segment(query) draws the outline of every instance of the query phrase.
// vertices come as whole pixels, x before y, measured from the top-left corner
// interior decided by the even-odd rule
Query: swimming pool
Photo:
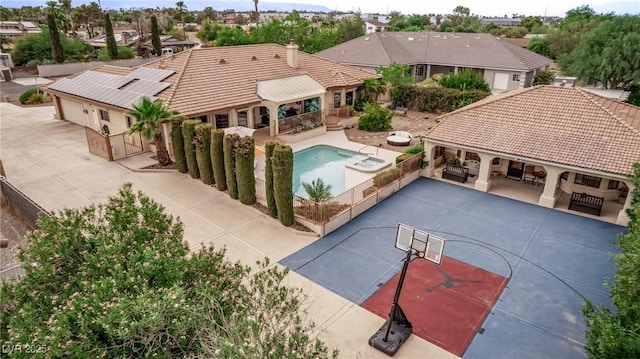
[[[332,146],[324,145],[318,145],[294,153],[293,190],[295,195],[304,197],[308,196],[301,183],[312,183],[310,182],[321,177],[325,184],[330,184],[332,195],[336,195],[345,191],[345,165],[355,163],[362,156],[356,152],[340,149]]]

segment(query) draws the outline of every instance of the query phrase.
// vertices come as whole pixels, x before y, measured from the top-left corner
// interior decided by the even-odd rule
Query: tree
[[[631,177],[634,187],[631,207],[627,209],[630,219],[628,232],[619,238],[618,245],[622,251],[616,255],[614,260],[616,268],[615,279],[607,285],[611,291],[610,295],[616,309],[614,314],[607,308],[601,305],[595,306],[587,299],[582,309],[586,325],[585,336],[587,341],[585,348],[590,358],[614,359],[619,358],[640,358],[640,287],[638,283],[638,273],[640,273],[640,163],[634,163],[634,173]]]
[[[245,31],[238,27],[235,28],[223,27],[217,33],[215,42],[215,46],[226,46],[245,45],[250,43],[250,40],[248,36]]]
[[[184,23],[184,14],[187,8],[187,7],[183,1],[178,1],[176,4],[178,16],[181,21],[183,31],[185,40],[187,38],[186,33],[186,29]]]
[[[363,89],[362,87],[361,95],[363,100],[370,103],[377,101],[379,95],[386,93],[386,85],[382,79],[369,78],[364,80]]]
[[[214,183],[214,175],[211,157],[211,132],[214,128],[213,124],[209,123],[203,123],[195,126],[195,135],[196,159],[201,179],[203,183],[210,185]]]
[[[188,171],[185,153],[184,138],[182,131],[182,123],[189,118],[182,116],[176,116],[171,122],[171,133],[172,145],[174,157],[176,168],[180,173],[187,173]]]
[[[538,26],[542,26],[542,21],[540,17],[538,16],[528,16],[521,19],[520,26],[526,27],[530,32],[534,27]]]
[[[223,130],[217,130],[213,129],[215,130],[211,130],[211,159],[214,176],[215,180],[216,188],[221,191],[227,190],[226,183],[227,183],[225,170],[224,157],[224,138],[225,134]]]
[[[253,0],[254,4],[254,6],[255,10],[253,18],[256,24],[258,24],[260,19],[258,8],[258,4],[259,0]]]
[[[360,17],[360,14],[356,14],[355,18],[350,18],[346,17],[340,20],[337,25],[338,32],[340,33],[343,42],[359,37],[364,35],[366,31],[365,21]]]
[[[272,163],[272,157],[275,147],[279,145],[276,141],[270,141],[265,144],[265,187],[266,197],[268,212],[270,216],[276,218],[277,216],[277,210],[275,197],[274,192],[273,174]]]
[[[555,76],[554,72],[545,70],[537,70],[535,75],[534,78],[533,85],[547,85],[551,84]]]
[[[103,48],[98,51],[97,60],[100,61],[108,61],[116,59],[130,59],[135,57],[133,50],[128,46],[117,46],[117,58],[112,58],[107,47]]]
[[[527,49],[534,52],[547,57],[552,58],[553,54],[552,55],[551,49],[548,42],[543,38],[535,38],[531,39],[528,45]]]
[[[102,23],[103,18],[103,14],[102,10],[96,2],[92,2],[88,5],[82,4],[82,5],[73,9],[71,15],[72,21],[75,26],[84,25],[87,30],[89,38],[93,38],[96,33],[94,29]]]
[[[58,63],[62,63],[65,61],[64,50],[60,36],[55,19],[54,7],[55,3],[51,1],[47,4],[49,4],[50,10],[47,16],[47,23],[49,31],[49,36],[51,43],[51,51],[53,60]]]
[[[453,15],[449,16],[454,26],[461,25],[465,17],[471,16],[470,15],[470,9],[466,7],[460,5],[453,9]]]
[[[225,134],[223,141],[224,163],[227,183],[227,187],[229,195],[232,199],[238,199],[238,186],[236,174],[235,144],[241,138],[236,134]]]
[[[218,24],[213,22],[210,18],[206,18],[202,21],[200,29],[197,33],[197,38],[201,40],[206,47],[209,42],[213,42],[216,38],[217,33],[220,28]]]
[[[376,69],[376,73],[382,75],[383,82],[388,84],[392,87],[395,87],[401,84],[411,84],[415,83],[415,79],[410,73],[410,69],[409,65],[401,64],[397,63],[393,63],[386,67],[380,67]]]
[[[277,210],[277,214],[280,221],[284,226],[291,226],[294,222],[293,195],[293,152],[290,146],[285,146],[277,145],[274,149],[271,158],[273,174],[273,180],[274,194]]]
[[[17,39],[13,46],[11,53],[12,58],[15,65],[25,65],[52,62],[52,51],[50,37],[50,33],[47,26],[43,25],[41,33],[37,34],[31,34]],[[78,39],[70,39],[62,36],[61,40],[63,45],[65,62],[76,62],[83,59],[84,55],[93,52],[92,47],[85,41]]]
[[[170,120],[178,114],[177,111],[169,110],[159,101],[153,101],[147,97],[143,97],[140,104],[133,104],[133,110],[128,113],[137,120],[128,130],[128,134],[139,132],[146,140],[153,141],[156,151],[156,156],[160,165],[167,165],[172,163],[168,153],[161,129],[162,123]]]
[[[112,25],[109,13],[105,11],[104,16],[104,27],[106,35],[106,45],[109,56],[112,60],[118,59],[118,50]]]
[[[29,233],[19,256],[26,273],[22,279],[3,283],[0,292],[0,342],[9,347],[34,342],[47,349],[43,357],[110,357],[127,358],[150,357],[175,358],[179,357],[262,358],[275,357],[289,359],[336,357],[337,353],[330,353],[322,342],[312,339],[313,325],[304,324],[301,314],[303,296],[301,290],[286,287],[282,284],[289,270],[270,265],[268,260],[260,263],[253,275],[250,268],[239,263],[232,264],[225,256],[225,251],[203,246],[192,253],[183,241],[184,226],[179,219],[167,214],[162,206],[140,192],[134,194],[131,184],[125,184],[116,195],[111,197],[103,204],[94,204],[84,209],[67,209],[39,218],[39,230]],[[31,358],[33,353],[14,351],[10,357]],[[240,349],[246,350],[245,355],[239,355]]]
[[[327,201],[332,198],[332,184],[325,184],[322,178],[318,178],[310,182],[312,183],[303,182],[302,185],[311,200],[315,202],[319,203]]]
[[[364,104],[364,109],[365,113],[358,118],[358,129],[371,132],[378,132],[388,130],[392,128],[391,123],[393,112],[387,108],[383,108],[378,102]]]
[[[600,21],[610,16],[597,15],[591,8],[585,5],[568,11],[564,19],[560,22],[556,28],[549,30],[545,39],[549,44],[550,49],[554,59],[559,59],[561,56],[569,54],[576,48],[581,41],[583,36],[595,28]]]
[[[157,17],[155,15],[151,15],[150,19],[151,29],[151,37],[153,48],[157,55],[161,55],[162,53],[162,46],[160,37],[160,33],[158,25]]]
[[[559,62],[562,71],[568,75],[578,77],[585,83],[599,82],[606,88],[613,88],[624,87],[640,79],[640,16],[623,15],[610,18],[603,21],[593,30],[585,35],[576,49],[568,56],[562,57]]]
[[[238,190],[238,198],[241,203],[248,205],[254,204],[256,200],[255,175],[254,171],[255,161],[255,139],[251,136],[244,136],[235,142],[235,160],[236,178]]]
[[[198,119],[193,120],[187,120],[183,121],[182,126],[182,131],[184,142],[185,155],[187,166],[188,171],[191,177],[195,179],[200,177],[200,174],[197,160],[195,140],[195,127],[202,122]]]

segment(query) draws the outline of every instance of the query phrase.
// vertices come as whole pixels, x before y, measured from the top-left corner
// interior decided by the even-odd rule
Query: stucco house
[[[534,87],[490,97],[440,117],[439,123],[427,132],[423,139],[429,164],[425,175],[429,177],[441,177],[443,168],[452,157],[458,156],[462,165],[473,170],[475,176],[467,184],[479,191],[492,192],[500,179],[537,182],[538,186],[526,186],[528,190],[537,190],[539,205],[551,208],[565,207],[574,193],[602,198],[605,207],[614,208],[618,211],[616,223],[624,225],[629,221],[624,209],[631,207],[631,195],[627,196],[623,205],[617,203],[622,189],[626,189],[629,193],[634,187],[627,175],[633,173],[633,164],[640,161],[640,108],[635,106],[600,96],[578,88],[569,88],[548,85]]]
[[[33,23],[28,21],[0,21],[0,34],[5,37],[13,39],[31,34],[37,34],[41,32],[40,27]]]
[[[145,96],[162,101],[168,108],[188,117],[211,123],[217,128],[243,126],[254,129],[261,128],[271,136],[313,129],[322,130],[326,118],[345,105],[353,105],[359,88],[367,78],[378,77],[370,73],[299,51],[296,43],[285,46],[266,44],[192,49],[158,59],[134,69],[109,66],[103,66],[57,81],[42,88],[52,96],[57,117],[87,127],[89,143],[102,141],[96,136],[107,135],[114,141],[119,141],[120,145],[101,146],[100,155],[106,158],[117,159],[128,155],[136,149],[126,143],[139,145],[139,139],[127,137],[125,133],[135,119],[128,116],[131,107]],[[167,141],[168,126],[164,130]]]
[[[357,67],[366,71],[373,72],[380,66],[388,66],[393,63],[406,64],[410,66],[412,75],[419,82],[435,74],[450,74],[466,68],[479,71],[492,89],[499,91],[509,91],[532,86],[536,71],[547,69],[553,60],[522,48],[487,33],[408,32],[374,32],[319,52],[315,55],[341,63]]]

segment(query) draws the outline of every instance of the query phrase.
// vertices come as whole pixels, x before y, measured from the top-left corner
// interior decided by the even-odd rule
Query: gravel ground
[[[24,221],[7,205],[0,205],[0,237],[5,238],[9,240],[9,247],[7,248],[0,249],[0,271],[1,271],[19,264],[19,261],[17,256],[19,246],[23,241],[23,237],[27,234],[30,229]]]
[[[395,146],[387,144],[386,138],[390,131],[400,130],[410,132],[413,136],[410,146],[419,145],[421,136],[425,135],[427,130],[436,124],[435,118],[439,115],[435,114],[409,110],[405,116],[394,116],[392,120],[392,130],[380,132],[369,132],[356,129],[358,125],[343,130],[350,141],[366,144],[391,150],[401,152],[408,148],[409,146]]]

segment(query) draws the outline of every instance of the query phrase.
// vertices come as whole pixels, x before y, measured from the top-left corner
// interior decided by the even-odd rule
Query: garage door
[[[507,90],[508,86],[509,74],[505,73],[495,73],[494,78],[493,87],[494,89],[503,90]]]
[[[88,124],[86,120],[86,116],[83,110],[84,110],[83,104],[78,102],[65,99],[61,99],[60,103],[62,108],[62,111],[66,120],[78,124],[82,126],[87,126]]]

